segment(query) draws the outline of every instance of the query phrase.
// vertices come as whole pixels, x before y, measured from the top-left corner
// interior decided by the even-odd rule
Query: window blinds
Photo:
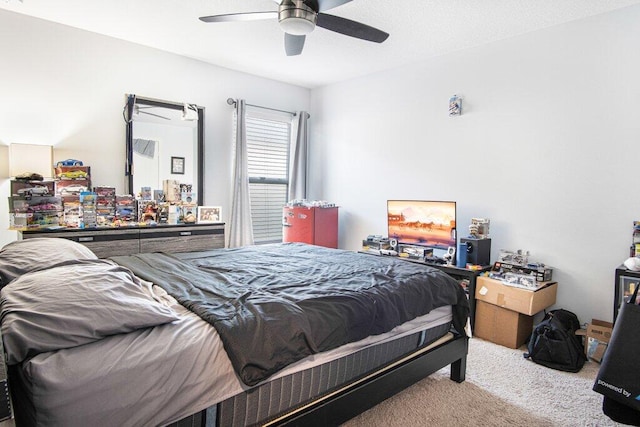
[[[291,124],[291,116],[287,114],[274,114],[264,115],[252,110],[248,110],[246,119],[248,166],[250,187],[251,211],[255,243],[282,242],[282,217],[283,207],[287,201],[289,151]]]

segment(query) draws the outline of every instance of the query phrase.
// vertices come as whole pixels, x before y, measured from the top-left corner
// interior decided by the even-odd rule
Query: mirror
[[[150,190],[153,196],[155,190],[162,191],[164,180],[174,180],[182,184],[191,185],[191,192],[196,194],[198,205],[203,205],[203,151],[204,109],[193,104],[186,104],[145,98],[130,94],[127,98],[124,114],[126,125],[126,155],[125,174],[127,178],[128,193],[135,195],[141,193],[144,188]]]

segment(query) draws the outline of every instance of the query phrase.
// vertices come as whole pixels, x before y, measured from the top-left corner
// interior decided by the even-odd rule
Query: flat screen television
[[[456,202],[452,201],[388,200],[387,205],[388,227],[388,237],[397,239],[398,244],[422,246],[433,249],[433,256],[442,258],[449,247],[456,248]]]

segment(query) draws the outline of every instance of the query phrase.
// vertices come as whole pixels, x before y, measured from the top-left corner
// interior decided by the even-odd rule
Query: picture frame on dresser
[[[221,222],[221,206],[198,206],[197,215],[197,224],[208,224],[217,223]]]

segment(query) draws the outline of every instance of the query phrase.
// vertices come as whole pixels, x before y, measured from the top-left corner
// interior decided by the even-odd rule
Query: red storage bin
[[[283,242],[298,242],[333,248],[338,248],[338,207],[297,207],[284,207],[283,214]]]

